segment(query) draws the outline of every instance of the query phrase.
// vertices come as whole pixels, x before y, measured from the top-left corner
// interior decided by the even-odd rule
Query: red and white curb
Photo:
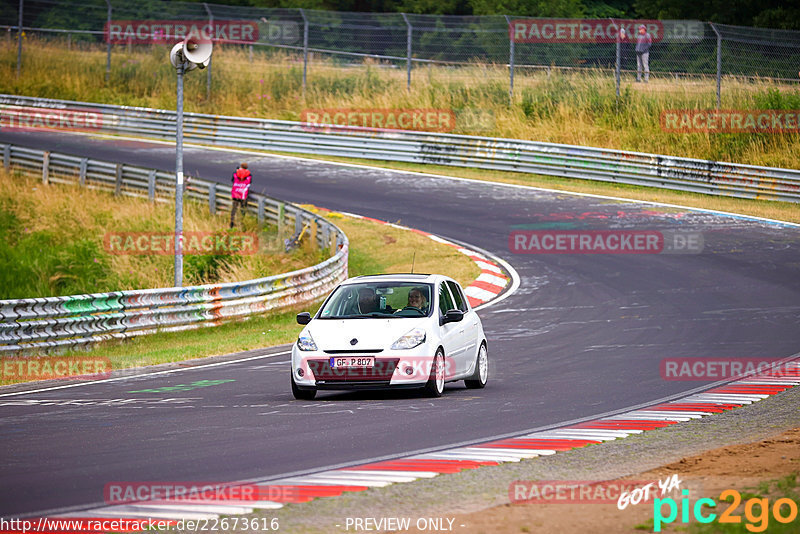
[[[464,291],[470,304],[473,308],[493,300],[505,289],[509,282],[509,278],[497,263],[480,252],[470,249],[433,234],[424,231],[377,219],[347,212],[335,212],[345,216],[369,221],[393,227],[398,229],[411,231],[427,237],[434,241],[454,248],[471,259],[481,269],[481,274]],[[315,209],[325,212],[324,208],[314,207]]]
[[[249,514],[261,509],[271,510],[281,508],[286,504],[307,502],[317,498],[338,496],[346,492],[355,492],[452,473],[548,455],[614,440],[748,405],[796,386],[800,385],[800,357],[783,364],[781,377],[752,376],[679,399],[563,427],[535,432],[524,435],[390,460],[330,470],[257,484],[258,500],[194,501],[155,501],[108,506],[62,515],[58,517],[83,518],[108,517],[124,519],[213,519],[223,515]]]

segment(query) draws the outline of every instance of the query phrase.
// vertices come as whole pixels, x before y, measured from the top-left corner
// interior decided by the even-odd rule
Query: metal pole
[[[715,33],[717,38],[717,64],[716,93],[716,106],[719,110],[721,106],[721,68],[722,64],[721,35],[718,31],[713,23],[709,23],[712,29]]]
[[[206,68],[207,74],[207,83],[206,100],[210,100],[212,79],[212,71],[211,58],[209,58],[209,62]],[[211,28],[212,36],[215,34],[214,25],[214,18],[212,12],[207,3],[204,2],[203,4],[208,15],[209,19],[209,23]]]
[[[411,62],[412,52],[412,35],[413,29],[405,13],[401,13],[407,27],[407,90],[411,91],[410,90],[411,82],[411,72],[412,66]]]
[[[301,8],[299,10],[304,22],[303,51],[303,69],[302,86],[303,96],[305,97],[307,78],[308,56],[308,46],[309,28],[309,24],[308,19],[305,13],[305,10]]]
[[[616,31],[615,30],[616,36],[616,50],[615,73],[615,81],[616,103],[619,107],[620,93],[620,83],[621,61],[621,41],[620,28],[612,18],[612,24],[614,24]]]
[[[506,20],[508,25],[509,33],[509,45],[510,49],[509,56],[509,67],[510,71],[509,90],[509,104],[513,103],[514,81],[515,59],[515,42],[513,36],[513,29],[511,28],[511,24],[509,16],[505,15]]]
[[[184,182],[183,169],[183,77],[185,70],[185,61],[182,61],[177,69],[177,106],[176,129],[176,198],[175,208],[174,271],[174,287],[182,287],[183,277],[183,189]]]
[[[106,36],[107,40],[107,55],[106,68],[105,79],[107,83],[110,77],[111,67],[111,37],[112,7],[110,0],[105,0],[108,8],[107,13],[107,32]]]
[[[18,43],[16,73],[16,77],[19,78],[21,73],[22,49],[23,16],[24,0],[19,0],[18,25]]]

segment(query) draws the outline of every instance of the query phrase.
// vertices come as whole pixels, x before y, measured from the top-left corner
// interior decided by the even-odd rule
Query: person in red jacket
[[[232,207],[230,223],[230,228],[234,228],[235,216],[238,209],[241,208],[243,217],[249,191],[252,179],[251,173],[248,169],[248,164],[244,161],[237,170],[233,173],[232,178],[233,185],[232,190]]]

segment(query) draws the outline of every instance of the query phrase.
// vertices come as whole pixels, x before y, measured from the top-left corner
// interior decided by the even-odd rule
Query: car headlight
[[[317,351],[318,349],[309,331],[304,331],[299,337],[297,341],[297,345],[300,351]]]
[[[421,328],[414,328],[395,341],[391,347],[392,350],[405,349],[410,349],[416,347],[425,342],[426,338],[425,330]]]

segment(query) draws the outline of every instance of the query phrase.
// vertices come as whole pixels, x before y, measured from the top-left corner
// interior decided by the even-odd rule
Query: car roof
[[[392,273],[390,274],[362,275],[348,279],[342,284],[347,284],[369,282],[413,282],[420,283],[424,282],[431,283],[444,279],[451,280],[451,278],[443,275],[422,273]]]

